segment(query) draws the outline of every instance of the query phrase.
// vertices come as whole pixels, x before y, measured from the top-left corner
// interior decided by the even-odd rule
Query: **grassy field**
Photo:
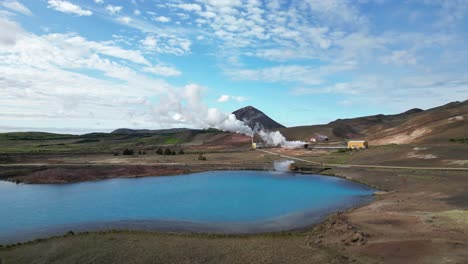
[[[170,146],[197,142],[197,137],[201,137],[204,134],[212,136],[226,133],[211,130],[201,131],[196,131],[173,133],[124,134],[100,133],[94,133],[82,135],[71,135],[35,132],[0,133],[0,154],[17,153],[100,153],[119,152],[127,148],[131,148],[137,150],[147,150],[151,151],[161,146]]]

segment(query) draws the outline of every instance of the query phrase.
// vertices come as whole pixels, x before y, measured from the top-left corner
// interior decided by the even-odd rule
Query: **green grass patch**
[[[42,132],[12,132],[10,133],[1,133],[0,136],[0,140],[49,140],[66,139],[70,139],[79,138],[79,136],[75,135],[62,134],[58,134]]]
[[[168,138],[164,140],[164,144],[177,144],[181,142],[181,140],[177,138]]]
[[[468,210],[448,210],[450,211],[445,211],[434,213],[434,215],[439,216],[445,217],[450,219],[458,223],[464,224],[468,224]]]
[[[449,141],[451,142],[458,143],[468,144],[468,138],[451,138]]]

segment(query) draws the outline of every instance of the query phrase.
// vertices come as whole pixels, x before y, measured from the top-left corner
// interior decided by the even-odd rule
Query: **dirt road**
[[[312,164],[322,166],[338,168],[365,168],[386,169],[390,169],[413,170],[425,170],[448,171],[468,171],[468,168],[446,167],[424,167],[402,166],[395,166],[375,165],[371,165],[349,164],[338,164],[322,163],[308,160],[278,153],[273,152],[262,149],[255,149],[265,153],[282,157]]]

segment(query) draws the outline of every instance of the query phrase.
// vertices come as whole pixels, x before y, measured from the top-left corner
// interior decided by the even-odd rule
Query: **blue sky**
[[[140,0],[127,1],[101,0],[0,0],[0,131],[35,130],[81,133],[92,131],[108,131],[121,127],[139,128],[206,127],[227,117],[226,113],[247,105],[254,105],[285,126],[309,125],[328,122],[335,119],[382,113],[387,114],[402,112],[414,107],[428,108],[454,101],[468,100],[467,29],[468,0],[357,0],[353,1],[339,0],[195,0],[191,1],[173,0],[160,1]]]

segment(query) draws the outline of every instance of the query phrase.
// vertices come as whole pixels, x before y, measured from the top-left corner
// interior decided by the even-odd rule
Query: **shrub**
[[[164,151],[164,155],[171,155],[172,153],[172,151],[168,148],[167,147]]]
[[[181,155],[185,154],[183,149],[180,149],[178,153],[180,155]]]
[[[464,143],[468,143],[468,138],[452,138],[448,140],[451,142],[455,142]]]
[[[163,154],[163,152],[162,148],[159,147],[156,151],[156,154],[161,155]]]
[[[126,149],[123,151],[123,155],[134,155],[134,150],[130,149]]]
[[[206,156],[202,153],[201,152],[198,156],[198,160],[202,160],[205,161],[206,160]]]

